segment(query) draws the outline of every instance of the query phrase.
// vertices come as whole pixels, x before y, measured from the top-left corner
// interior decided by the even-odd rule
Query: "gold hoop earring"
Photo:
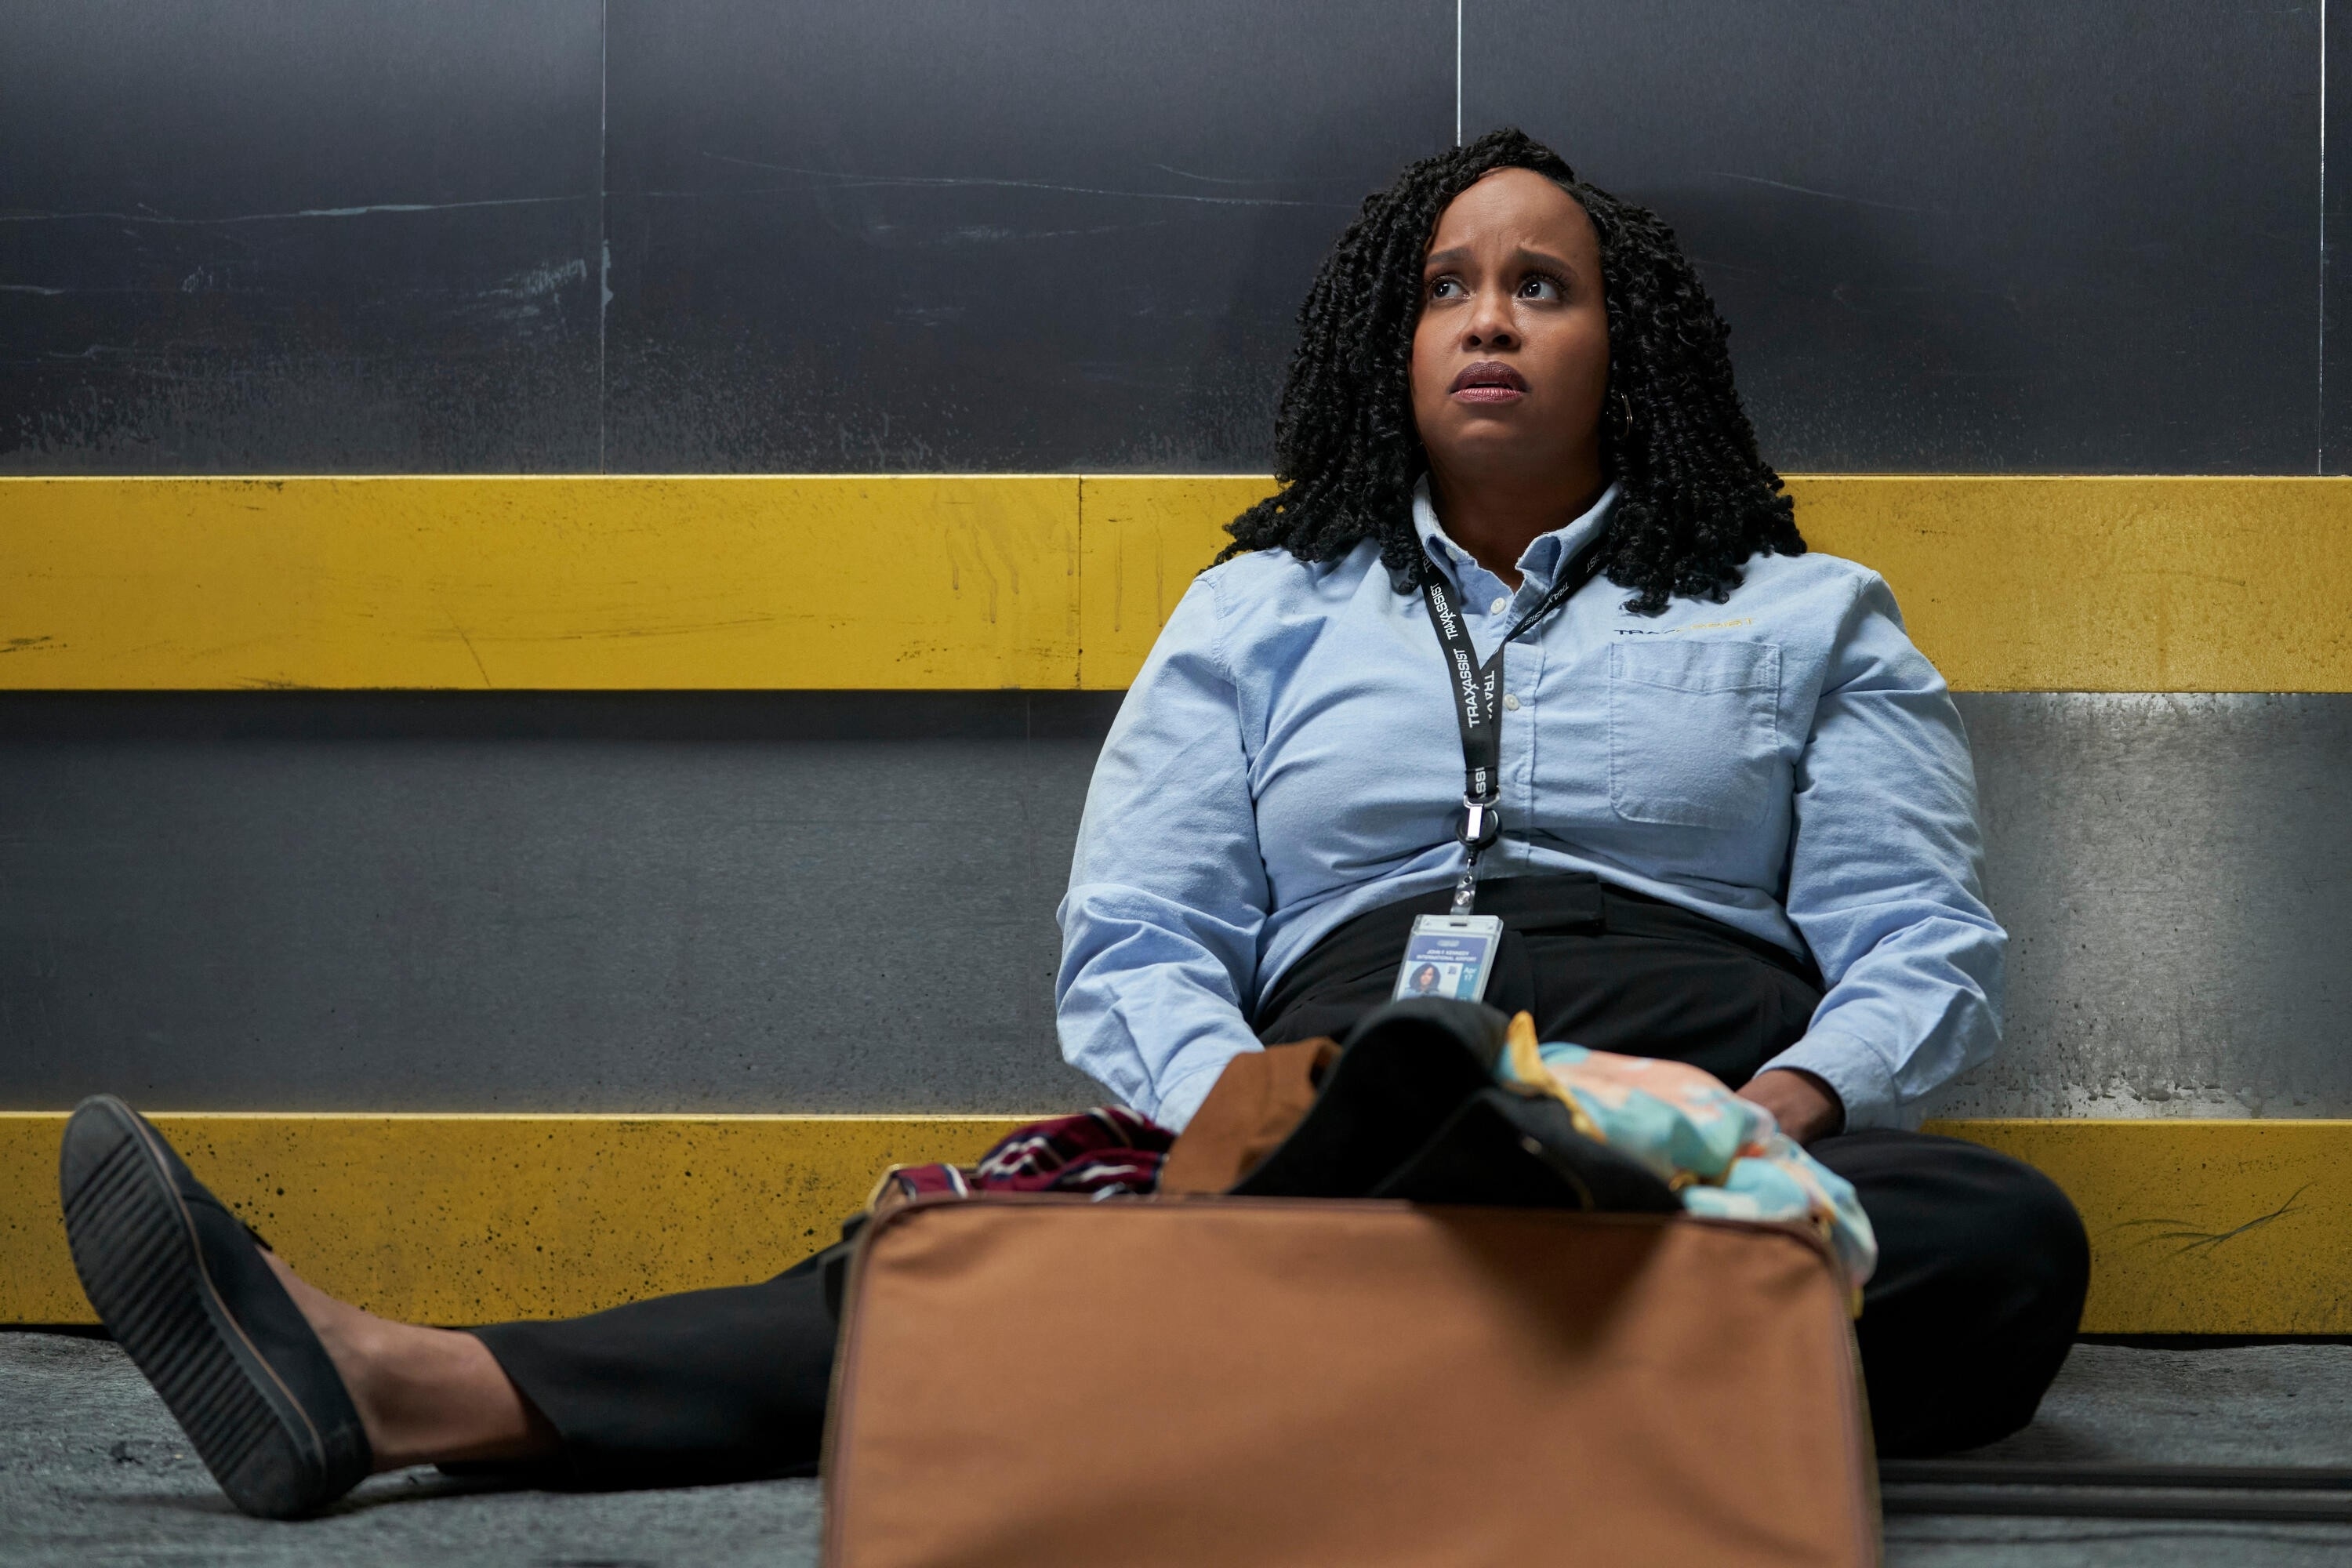
[[[1620,441],[1629,440],[1633,430],[1633,415],[1629,397],[1620,389],[1613,395],[1622,412],[1620,423]]]

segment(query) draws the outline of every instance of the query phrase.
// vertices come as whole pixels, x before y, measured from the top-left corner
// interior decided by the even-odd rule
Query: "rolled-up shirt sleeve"
[[[1234,1056],[1260,1047],[1244,1016],[1270,897],[1260,852],[1236,689],[1220,646],[1215,573],[1196,580],[1176,608],[1119,710],[1096,767],[1077,838],[1070,884],[1057,912],[1064,944],[1055,995],[1063,1056],[1138,1110],[1170,1127],[1181,1128]]]
[[[1861,579],[1843,619],[1795,780],[1794,817],[1786,909],[1819,963],[1828,987],[1805,1036],[1765,1067],[1801,1068],[1823,1079],[1844,1101],[1847,1129],[1916,1125],[1922,1099],[1991,1053],[1999,1042],[2005,934],[1982,900],[1982,855],[1972,762],[1959,714],[1940,675],[1907,638],[1891,593],[1874,574]]]

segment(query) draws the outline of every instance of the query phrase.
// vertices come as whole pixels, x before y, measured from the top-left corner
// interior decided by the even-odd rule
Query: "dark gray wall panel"
[[[2334,90],[2326,138],[2329,157],[2324,217],[2326,257],[2314,255],[2314,271],[2324,278],[2325,323],[2315,323],[2324,343],[2324,384],[2319,396],[2319,470],[2328,474],[2352,473],[2352,341],[2346,336],[2352,323],[2352,278],[2342,258],[2352,239],[2352,140],[2345,130],[2347,106],[2344,95],[2352,80],[2352,0],[2327,0],[2330,23],[2326,41],[2326,78]]]
[[[1057,902],[1088,771],[1116,698],[1037,695],[523,698],[267,696],[0,700],[0,1108],[60,1107],[98,1088],[169,1107],[279,1109],[1025,1110],[1083,1104],[1097,1091],[1057,1062],[1049,1015]],[[2352,698],[1972,695],[1962,699],[1982,782],[1993,906],[2012,931],[2008,1049],[1947,1100],[1947,1110],[1997,1114],[2352,1115],[2352,1054],[2343,1047],[2352,934]]]
[[[0,1107],[59,1107],[103,1088],[162,1107],[420,1110],[1020,1110],[1091,1103],[1088,1081],[1060,1064],[1052,1025],[1054,916],[1106,703],[1008,694],[978,698],[87,699],[0,703]]]
[[[2311,471],[2316,422],[2319,6],[2203,0],[1987,1],[1963,5],[1889,5],[1868,0],[1644,1],[1564,5],[1554,0],[1468,0],[1464,51],[1465,132],[1512,121],[1555,143],[1586,177],[1658,209],[1700,263],[1734,331],[1732,351],[1767,453],[1786,468],[2202,472]]]
[[[1295,309],[1316,259],[1366,191],[1454,132],[1454,6],[1434,0],[1270,6],[1224,0],[1103,6],[1077,0],[610,1],[557,0],[467,8],[425,0],[33,0],[10,7],[0,68],[0,472],[1260,468]],[[2352,403],[2320,404],[2318,6],[2131,0],[1905,8],[1849,0],[1601,4],[1469,0],[1464,68],[1470,127],[1517,118],[1677,225],[1719,293],[1769,451],[1790,468],[2303,472],[2352,462]],[[2325,357],[2352,388],[2342,333]]]
[[[476,8],[416,0],[79,0],[9,6],[0,52],[0,469],[20,472],[133,472],[574,469],[596,466],[601,16],[597,0],[530,0]]]
[[[2007,1050],[1949,1095],[1952,1111],[1993,1114],[2352,1116],[2352,696],[2011,695],[1963,699],[1981,778],[1992,904],[2012,932]]]
[[[1251,469],[1268,466],[1274,398],[1313,267],[1370,189],[1408,161],[1452,141],[1454,5],[1440,0],[1289,6],[1226,0],[1108,6],[1082,0],[898,0],[853,6],[762,0],[614,0],[612,11],[610,163],[614,279],[609,362],[609,462],[619,469]]]

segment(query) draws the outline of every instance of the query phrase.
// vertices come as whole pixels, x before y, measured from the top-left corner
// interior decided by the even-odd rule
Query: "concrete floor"
[[[2352,1466],[2352,1345],[2284,1345],[2174,1351],[2078,1344],[2029,1428],[1979,1453],[1979,1457],[2054,1461]],[[2352,1561],[2352,1525],[2261,1525],[2131,1521],[1896,1516],[1886,1521],[1887,1568],[2200,1568],[2225,1562],[2232,1568],[2293,1568]]]
[[[635,1568],[657,1564],[790,1568],[814,1563],[820,1519],[816,1482],[799,1481],[591,1496],[474,1489],[423,1470],[372,1479],[329,1518],[290,1525],[247,1520],[229,1508],[146,1385],[110,1343],[66,1335],[0,1331],[0,1562],[16,1568],[73,1564],[269,1565],[328,1563],[427,1568]],[[1987,1453],[2021,1458],[2352,1466],[2352,1346],[2325,1345],[2179,1351],[2081,1345],[2032,1428]],[[2159,1568],[2227,1561],[2231,1568],[2293,1568],[2352,1560],[2352,1526],[2269,1526],[2099,1521],[1896,1518],[1888,1522],[1889,1568],[2042,1568],[2082,1564]]]

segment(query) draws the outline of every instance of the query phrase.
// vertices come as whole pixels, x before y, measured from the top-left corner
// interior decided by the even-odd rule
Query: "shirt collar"
[[[1547,590],[1562,564],[1570,561],[1601,532],[1620,487],[1613,479],[1591,506],[1571,521],[1532,541],[1517,563],[1524,580]],[[1425,472],[1416,482],[1412,501],[1415,527],[1428,557],[1459,586],[1461,572],[1478,567],[1474,558],[1445,533],[1434,511],[1428,476]]]

